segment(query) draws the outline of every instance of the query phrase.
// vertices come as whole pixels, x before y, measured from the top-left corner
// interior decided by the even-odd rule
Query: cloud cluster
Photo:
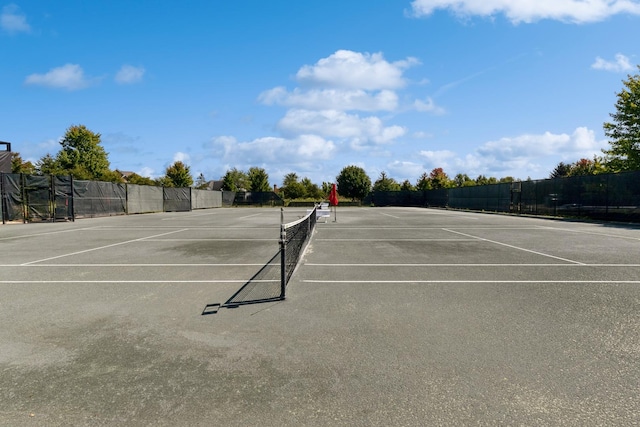
[[[46,73],[42,74],[32,74],[26,77],[25,83],[29,85],[34,85],[71,90],[77,90],[85,88],[89,86],[90,82],[85,75],[83,70],[78,64],[66,64],[62,66],[52,69]]]
[[[609,61],[605,60],[598,56],[595,61],[591,66],[594,69],[615,72],[623,72],[630,71],[634,69],[628,57],[619,53],[615,55],[615,61]]]
[[[260,165],[272,159],[274,152],[283,152],[302,163],[329,158],[341,150],[378,150],[380,146],[392,144],[407,134],[407,129],[397,125],[388,125],[380,113],[390,114],[408,110],[436,114],[444,112],[432,99],[410,101],[402,106],[398,92],[411,84],[405,76],[406,70],[419,64],[418,60],[411,57],[392,62],[385,59],[381,53],[372,54],[345,50],[339,50],[327,57],[319,59],[315,64],[302,66],[295,75],[297,86],[290,90],[282,85],[265,91],[259,95],[258,101],[264,105],[286,107],[286,113],[275,125],[281,137],[262,138],[249,142],[237,142],[229,143],[228,139],[214,139],[214,146],[218,147],[225,161],[234,164],[249,158]],[[221,146],[221,141],[227,142]]]
[[[534,174],[539,177],[548,175],[550,171],[546,170],[549,164],[556,164],[561,161],[573,162],[581,158],[590,158],[601,153],[601,148],[607,144],[603,141],[597,140],[594,131],[584,127],[579,127],[571,134],[556,134],[549,132],[541,134],[526,134],[514,137],[507,137],[485,143],[473,152],[461,156],[449,150],[433,151],[422,150],[420,154],[425,169],[429,170],[436,167],[441,167],[446,170],[460,171],[466,173],[472,177],[479,175],[486,175],[499,177],[510,176],[521,178]]]
[[[62,66],[54,68],[45,73],[33,73],[25,78],[25,84],[30,85],[47,87],[57,89],[63,89],[71,91],[84,89],[100,82],[102,79],[98,77],[88,77],[81,66],[77,64],[66,64]],[[115,76],[114,80],[119,84],[131,84],[140,82],[144,76],[145,70],[141,67],[135,67],[128,65],[123,65]]]
[[[465,17],[474,16],[490,17],[503,13],[513,24],[534,22],[546,19],[577,23],[588,23],[601,21],[618,14],[627,14],[640,15],[640,3],[636,0],[520,0],[516,1],[512,0],[414,0],[411,4],[414,16],[427,16],[439,9],[448,10],[459,16]]]
[[[31,32],[31,28],[27,21],[26,17],[15,4],[10,4],[3,7],[0,13],[0,28],[4,31],[10,34],[23,33],[27,33]]]

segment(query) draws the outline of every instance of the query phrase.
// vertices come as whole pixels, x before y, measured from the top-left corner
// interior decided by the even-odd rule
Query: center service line
[[[131,243],[136,242],[142,241],[171,234],[177,233],[189,230],[188,228],[184,228],[186,229],[177,230],[152,236],[125,241],[103,246],[85,250],[42,259],[29,262],[21,264],[21,266],[27,266],[33,264],[52,260],[74,255],[77,255],[94,251],[108,248]]]
[[[452,230],[443,228],[443,230],[456,234],[477,239],[483,241],[507,247],[514,249],[531,253],[560,260],[571,263],[579,265],[585,265],[584,263],[555,256],[535,251],[515,246],[491,240]]]

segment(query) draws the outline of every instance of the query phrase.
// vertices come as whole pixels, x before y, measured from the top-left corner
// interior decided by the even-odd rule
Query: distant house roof
[[[211,180],[213,181],[208,181],[206,184],[206,188],[204,189],[216,191],[220,191],[221,190],[223,185],[223,181],[221,180],[215,181],[217,180]]]

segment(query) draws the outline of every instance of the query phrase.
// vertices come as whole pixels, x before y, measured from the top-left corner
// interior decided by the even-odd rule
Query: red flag
[[[338,197],[336,188],[336,184],[332,184],[331,193],[330,191],[329,200],[330,206],[337,206],[338,204]]]

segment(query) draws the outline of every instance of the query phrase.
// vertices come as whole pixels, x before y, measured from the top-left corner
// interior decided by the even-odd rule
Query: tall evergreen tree
[[[640,75],[628,75],[627,80],[623,81],[624,87],[617,95],[616,112],[609,115],[614,121],[604,123],[604,133],[610,140],[611,149],[602,151],[607,155],[607,162],[610,170],[617,171],[640,170]]]

